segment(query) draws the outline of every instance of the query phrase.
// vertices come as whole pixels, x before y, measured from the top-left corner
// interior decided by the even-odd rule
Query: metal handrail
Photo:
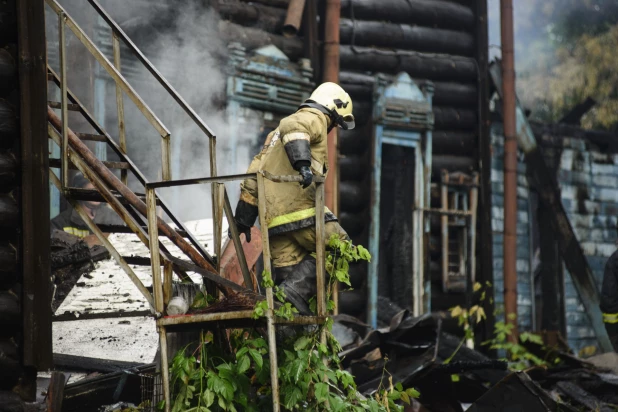
[[[167,259],[159,253],[156,226],[156,188],[204,184],[223,185],[223,196],[227,198],[223,182],[256,177],[258,189],[258,211],[259,221],[262,228],[262,244],[264,267],[265,272],[271,272],[270,248],[265,210],[266,206],[265,180],[279,183],[302,182],[302,177],[298,175],[280,176],[261,170],[250,174],[147,183],[146,188],[148,228],[150,239],[149,246],[151,257],[154,302],[157,313],[164,313],[167,302],[164,295],[165,286],[171,284],[171,271],[165,271],[161,277],[161,259]],[[307,319],[308,323],[317,323],[319,319],[324,320],[327,314],[326,297],[325,235],[324,176],[313,176],[316,184],[315,205],[316,257],[317,317]],[[253,311],[238,311],[216,316],[210,314],[187,318],[169,319],[165,321],[157,321],[160,341],[161,364],[163,392],[165,401],[165,410],[169,412],[171,403],[169,375],[169,364],[167,356],[167,337],[165,327],[178,324],[228,319],[240,319],[252,317]],[[273,404],[273,411],[279,412],[279,387],[277,369],[277,356],[275,332],[274,299],[272,287],[266,287],[266,300],[269,308],[266,314],[268,337],[269,360],[271,368],[271,377]],[[237,254],[239,258],[243,253],[238,231],[233,218],[231,208],[228,200],[224,207],[225,213],[228,217]],[[322,329],[321,342],[326,345],[326,334]],[[245,282],[249,287],[251,280],[246,278]]]
[[[45,0],[46,2],[58,16],[62,16],[64,21],[63,23],[67,25],[78,39],[89,51],[106,70],[114,80],[133,101],[141,112],[159,133],[164,138],[169,138],[170,132],[156,115],[141,98],[133,88],[122,75],[107,58],[96,46],[92,40],[87,35],[77,24],[56,0]]]

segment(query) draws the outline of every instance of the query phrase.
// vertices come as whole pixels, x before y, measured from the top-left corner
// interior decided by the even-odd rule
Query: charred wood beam
[[[12,195],[0,195],[0,228],[8,229],[7,228],[13,229],[17,228],[20,223],[19,218],[19,209],[17,203]]]
[[[0,331],[0,336],[10,336],[19,328],[21,321],[21,311],[19,299],[15,293],[11,291],[0,292],[0,324],[4,325]]]
[[[368,205],[369,199],[369,186],[360,182],[341,181],[339,186],[340,192],[340,199],[341,209],[351,212],[360,212]]]
[[[379,20],[433,27],[456,29],[472,30],[475,23],[474,12],[468,7],[447,1],[435,0],[383,0],[379,1],[371,0],[342,0],[342,16],[359,19],[372,20]]]
[[[16,158],[13,153],[7,152],[0,152],[0,189],[9,190],[13,188],[17,183],[17,174],[19,170],[18,166],[18,162]]]
[[[338,217],[341,225],[351,237],[359,235],[366,228],[367,224],[367,214],[365,210],[359,213],[354,213],[347,211],[341,211]]]
[[[133,369],[145,365],[144,363],[127,362],[121,361],[102,359],[71,355],[54,353],[53,356],[54,366],[57,368],[66,368],[67,370],[78,371],[100,372],[107,373]]]
[[[287,9],[289,1],[290,0],[242,0],[244,4],[245,3],[256,3],[269,6],[285,9]]]
[[[341,156],[339,160],[340,176],[341,181],[363,181],[367,177],[370,167],[368,156],[366,155],[355,155]]]
[[[433,106],[434,116],[434,125],[435,129],[450,130],[474,130],[477,125],[477,112],[474,110],[462,109],[450,107],[441,107]]]
[[[17,115],[14,107],[6,99],[0,99],[0,146],[6,148],[10,148],[13,141],[18,137],[19,127]]]
[[[231,20],[232,22],[244,25],[254,25],[269,32],[280,34],[282,31],[286,15],[285,9],[260,4],[255,2],[248,3],[237,0],[218,0],[217,10],[222,18]]]
[[[412,77],[435,81],[473,82],[477,80],[477,73],[476,62],[472,58],[442,54],[431,54],[400,50],[387,50],[364,47],[354,47],[347,45],[340,45],[340,65],[343,70],[350,70],[380,72],[394,74],[405,71]]]
[[[341,19],[340,28],[341,44],[348,44],[356,46],[372,46],[416,51],[420,52],[437,53],[466,56],[472,56],[474,52],[474,37],[469,33],[458,31],[432,28],[379,21],[364,21]]]
[[[475,133],[471,133],[455,131],[434,131],[432,135],[432,153],[436,155],[455,154],[469,157],[473,157],[476,153],[477,147],[477,136]]]
[[[15,88],[17,77],[17,68],[16,63],[13,57],[9,51],[5,49],[0,49],[0,96],[3,96]]]
[[[62,412],[62,403],[64,395],[64,390],[66,379],[63,373],[54,371],[52,374],[49,386],[47,393],[47,412]]]
[[[340,153],[345,156],[350,155],[359,155],[368,151],[371,138],[373,132],[368,122],[364,127],[358,127],[358,119],[357,121],[357,128],[350,130],[340,130],[338,142]],[[359,118],[356,108],[354,111],[355,117]],[[355,108],[357,103],[355,101]]]
[[[303,53],[304,49],[302,40],[298,38],[289,38],[271,33],[255,28],[248,28],[222,19],[219,23],[219,31],[223,39],[229,42],[239,42],[249,50],[251,50],[272,44],[281,50],[293,61],[303,57]]]
[[[438,81],[434,82],[434,90],[433,103],[436,105],[446,105],[456,107],[470,107],[476,105],[478,97],[477,86],[473,83],[461,83]],[[375,77],[352,72],[342,72],[340,78],[340,83],[353,99],[364,99],[371,100],[372,98]]]

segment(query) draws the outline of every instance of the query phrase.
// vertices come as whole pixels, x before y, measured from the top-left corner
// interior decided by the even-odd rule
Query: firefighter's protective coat
[[[305,159],[310,162],[313,174],[317,176],[325,176],[327,172],[327,139],[328,119],[321,111],[310,108],[304,108],[281,120],[278,128],[269,134],[262,150],[251,162],[247,173],[254,173],[262,169],[274,175],[295,175],[299,173],[293,168],[293,162]],[[309,227],[315,225],[315,184],[311,184],[308,188],[304,189],[297,183],[275,183],[265,179],[266,199],[266,207],[265,214],[268,225],[269,235],[275,235]],[[255,179],[247,179],[241,185],[241,201],[257,207],[257,183]],[[335,221],[335,216],[326,209],[326,221]],[[304,150],[305,142],[309,143]]]

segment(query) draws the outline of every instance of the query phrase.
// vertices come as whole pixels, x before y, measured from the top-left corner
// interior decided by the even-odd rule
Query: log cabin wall
[[[439,178],[441,169],[468,173],[478,169],[479,84],[477,36],[479,24],[486,24],[477,17],[477,4],[470,0],[451,1],[445,0],[342,0],[340,63],[340,84],[352,95],[357,126],[356,130],[341,132],[339,141],[340,161],[340,221],[356,243],[367,245],[368,237],[370,178],[371,173],[372,105],[373,75],[377,73],[395,74],[404,71],[416,80],[431,80],[435,86],[433,102],[435,121],[433,137],[433,180]],[[341,294],[342,311],[359,316],[365,306],[364,288],[367,270],[364,266],[355,269],[352,280],[354,291]],[[432,291],[432,310],[444,310],[453,305],[464,303],[465,296],[441,293],[439,256],[431,261]]]
[[[46,99],[45,85],[46,81],[43,2],[31,0],[7,0],[0,3],[0,108],[0,410],[23,410],[23,400],[34,401],[36,393],[36,371],[51,367],[51,304],[49,261],[49,218],[46,206],[49,202],[47,166]]]

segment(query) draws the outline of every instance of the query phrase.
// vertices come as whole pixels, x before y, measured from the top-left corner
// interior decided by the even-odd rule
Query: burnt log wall
[[[352,96],[357,126],[355,130],[341,132],[339,142],[340,164],[340,222],[356,244],[368,245],[368,232],[370,192],[372,129],[371,115],[372,111],[373,77],[378,72],[394,75],[403,71],[416,80],[430,80],[435,84],[434,105],[435,121],[433,147],[433,179],[439,178],[440,170],[470,172],[477,169],[479,87],[476,38],[478,24],[486,24],[477,20],[475,4],[469,1],[427,0],[342,0],[340,62],[341,69],[340,83]],[[366,264],[352,272],[353,291],[343,293],[341,299],[342,311],[355,315],[361,315],[365,300]],[[439,256],[431,266],[432,286],[432,310],[445,310],[454,304],[464,302],[463,296],[447,296],[441,293]],[[440,245],[438,237],[430,243]]]
[[[32,0],[7,0],[0,3],[0,119],[0,410],[23,411],[23,400],[34,401],[36,394],[36,370],[51,367],[51,319],[49,285],[49,205],[47,165],[46,106],[46,80],[43,2]]]
[[[0,2],[0,20],[4,22],[0,28],[0,90],[0,326],[0,399],[9,399],[9,404],[20,406],[19,396],[11,392],[17,385],[24,372],[23,362],[20,355],[22,331],[21,320],[22,316],[21,301],[23,282],[19,267],[19,203],[19,139],[20,135],[19,120],[19,106],[20,100],[18,82],[17,16],[16,1]]]

